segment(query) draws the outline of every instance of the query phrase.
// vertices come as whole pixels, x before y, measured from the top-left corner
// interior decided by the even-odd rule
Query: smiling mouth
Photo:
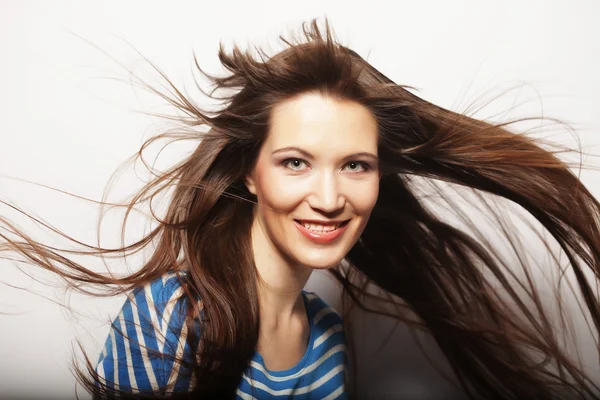
[[[325,222],[310,220],[295,220],[295,225],[302,235],[314,243],[323,245],[333,243],[342,236],[346,229],[350,220],[339,222],[337,221]]]
[[[344,221],[333,223],[325,223],[312,221],[296,220],[295,221],[311,232],[318,233],[326,233],[335,231],[338,229],[346,226],[350,220],[349,219]]]

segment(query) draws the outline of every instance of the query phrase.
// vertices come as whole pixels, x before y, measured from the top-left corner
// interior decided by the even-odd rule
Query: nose
[[[345,196],[340,190],[338,180],[335,173],[323,172],[317,177],[313,192],[309,199],[309,204],[312,208],[317,209],[325,213],[334,213],[344,208],[346,200]]]

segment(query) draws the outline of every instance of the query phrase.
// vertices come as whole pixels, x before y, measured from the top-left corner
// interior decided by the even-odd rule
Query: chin
[[[312,269],[325,270],[336,266],[342,261],[343,257],[336,257],[334,258],[330,256],[326,257],[316,257],[312,258],[304,256],[297,259],[300,264]]]

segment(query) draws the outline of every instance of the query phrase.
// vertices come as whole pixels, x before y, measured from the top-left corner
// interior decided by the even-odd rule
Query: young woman
[[[254,57],[235,48],[230,55],[219,49],[219,59],[231,74],[225,77],[208,76],[219,89],[234,89],[224,108],[213,114],[204,111],[174,88],[174,96],[165,98],[185,114],[180,121],[192,127],[207,126],[209,132],[175,136],[175,140],[201,135],[201,141],[193,154],[150,183],[131,202],[128,210],[167,191],[171,199],[165,215],[156,217],[159,224],[143,240],[121,249],[85,249],[84,254],[132,254],[149,245],[155,246],[151,257],[138,271],[123,277],[106,277],[66,258],[63,251],[33,242],[22,232],[12,228],[23,240],[7,240],[3,247],[78,284],[84,283],[113,287],[129,296],[109,333],[99,360],[78,376],[97,397],[254,398],[346,399],[345,377],[352,366],[343,319],[315,294],[302,290],[312,271],[326,269],[342,284],[345,294],[358,306],[402,320],[430,333],[447,358],[465,392],[472,398],[503,399],[599,398],[596,384],[564,349],[550,318],[542,308],[525,259],[520,259],[525,274],[521,277],[481,238],[442,221],[421,199],[410,175],[443,181],[499,196],[517,203],[535,217],[559,244],[569,260],[586,307],[597,329],[600,322],[600,308],[593,289],[600,272],[600,205],[563,161],[528,137],[507,131],[507,124],[494,125],[434,106],[388,79],[353,51],[336,43],[328,26],[323,33],[314,21],[304,28],[305,42],[292,43],[277,55]],[[499,219],[499,231],[507,228]]]

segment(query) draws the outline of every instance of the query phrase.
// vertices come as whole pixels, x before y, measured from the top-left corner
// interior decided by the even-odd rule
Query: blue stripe
[[[174,392],[183,392],[188,390],[190,383],[190,369],[182,365],[181,365],[174,389]],[[184,353],[183,357],[187,360],[191,360],[192,355],[188,344],[186,344],[184,348]]]
[[[116,367],[121,390],[127,389],[135,382],[129,382],[125,345],[129,346],[130,354],[138,389],[145,392],[151,389],[148,373],[151,368],[160,387],[165,387],[173,367],[173,360],[171,356],[175,356],[181,337],[181,333],[186,319],[187,299],[179,298],[173,306],[171,316],[166,315],[165,310],[171,297],[180,286],[179,278],[175,275],[169,275],[164,283],[161,279],[154,280],[147,287],[134,290],[134,303],[127,299],[121,310],[125,325],[121,327],[118,317],[114,322],[113,332],[116,340],[116,347],[112,344],[110,334],[105,343],[105,357],[100,357],[98,364],[103,366],[110,388]],[[343,330],[334,333],[316,348],[312,348],[315,340],[332,327],[343,322],[341,317],[335,311],[324,317],[315,326],[313,319],[316,314],[328,306],[321,298],[316,297],[307,303],[307,312],[311,327],[310,353],[307,351],[303,361],[291,369],[284,371],[271,371],[272,375],[281,378],[310,367],[329,350],[345,341]],[[281,382],[271,381],[262,373],[249,366],[245,373],[252,379],[263,384],[273,391],[290,390],[306,387],[315,382],[335,368],[346,363],[345,351],[334,354],[309,373]],[[313,391],[294,397],[299,400],[323,398],[337,390],[344,384],[345,375],[343,369]],[[173,392],[185,392],[189,390],[189,370],[180,365]],[[274,397],[265,391],[251,386],[243,379],[239,386],[240,391],[258,399]],[[150,363],[147,372],[142,358],[141,339],[136,331],[134,312],[138,315],[141,333],[147,350]],[[198,342],[190,343],[185,340],[183,354],[184,360],[194,360],[197,349]],[[167,322],[166,337],[159,339],[160,326],[154,326],[150,314],[150,310],[156,310],[158,324]],[[196,338],[200,338],[201,328],[200,322],[196,320],[192,328]],[[165,341],[164,358],[156,354],[162,352],[158,343],[161,339]],[[118,329],[123,329],[128,338],[126,344]],[[263,361],[255,354],[253,360],[265,367]],[[347,399],[347,394],[343,393],[338,399]],[[118,359],[117,366],[113,362],[113,354]],[[288,398],[289,395],[285,394],[276,398]]]
[[[185,312],[186,308],[183,299],[179,299],[174,306],[169,320],[167,325],[167,329],[165,335],[165,346],[164,353],[175,357],[183,325],[185,321]],[[163,360],[165,367],[170,371],[173,365],[173,357],[166,357],[164,361]]]
[[[136,382],[134,386],[139,390],[145,390],[151,387],[145,368],[144,361],[142,357],[140,340],[137,335],[136,328],[136,324],[133,313],[132,307],[137,307],[131,304],[131,301],[127,301],[123,307],[123,313],[127,337],[129,338],[127,345],[128,344],[131,356],[131,363],[134,370],[134,374]],[[139,313],[139,309],[134,312]]]
[[[164,290],[162,279],[158,279],[153,281],[150,286],[153,303],[150,305],[156,308],[156,313],[158,317],[158,324],[162,324],[162,314],[164,311],[164,301],[161,301],[162,294],[161,294]]]
[[[146,347],[151,366],[156,378],[158,387],[166,385],[168,377],[165,377],[165,372],[163,366],[162,358],[155,353],[159,352],[159,347],[157,339],[157,327],[154,327],[150,315],[149,306],[146,297],[146,292],[143,290],[137,290],[135,297],[138,308],[138,315],[142,333]],[[153,300],[151,304],[155,304]],[[149,385],[147,389],[151,389]]]
[[[113,348],[112,339],[110,333],[106,341],[105,347],[105,351],[106,355],[103,360],[102,364],[104,372],[104,376],[102,378],[106,380],[101,382],[105,384],[111,389],[114,389],[114,371],[113,352]]]
[[[131,387],[127,371],[127,360],[126,356],[124,339],[123,334],[127,334],[126,333],[123,326],[122,328],[120,322],[118,317],[114,322],[115,330],[116,347],[117,361],[117,369],[119,384],[119,388],[122,390],[129,390]]]

